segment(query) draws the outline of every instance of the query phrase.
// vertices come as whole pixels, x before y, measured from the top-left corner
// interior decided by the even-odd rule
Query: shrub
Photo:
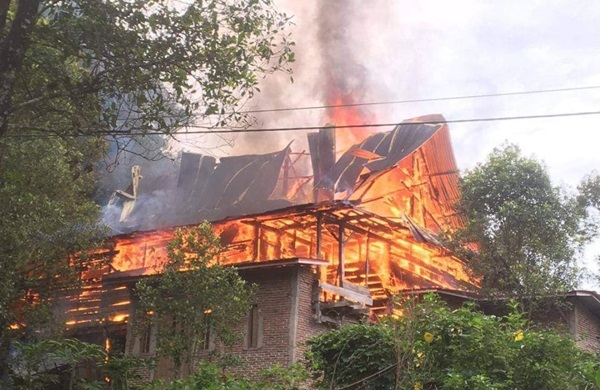
[[[306,372],[302,367],[298,365],[287,368],[275,366],[261,372],[258,380],[250,380],[246,378],[239,377],[225,373],[222,365],[216,363],[200,362],[197,367],[194,373],[188,377],[174,380],[170,382],[160,381],[144,386],[142,390],[308,390],[306,383],[308,376]]]
[[[435,296],[428,296],[420,304],[411,299],[402,305],[403,316],[396,318],[390,317],[377,324],[346,325],[336,330],[316,336],[308,342],[309,349],[307,353],[308,367],[320,388],[403,389],[494,389],[546,390],[593,389],[593,373],[597,366],[592,356],[578,349],[572,339],[546,329],[534,329],[514,307],[509,315],[498,317],[477,312],[472,304],[452,311]]]

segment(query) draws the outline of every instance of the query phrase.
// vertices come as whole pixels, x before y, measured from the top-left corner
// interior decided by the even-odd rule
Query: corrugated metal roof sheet
[[[341,156],[330,171],[325,174],[322,180],[335,183],[335,192],[343,192],[353,189],[360,175],[365,168],[372,172],[376,172],[391,168],[420,147],[442,127],[445,120],[442,115],[434,115],[426,117],[417,118],[402,122],[391,131],[386,133],[378,133],[369,137],[362,142],[353,146]],[[410,122],[425,120],[430,121],[440,121],[440,124],[434,125],[415,123]],[[368,155],[372,156],[376,155],[380,158],[368,159]],[[317,186],[324,185],[324,183],[317,183]]]

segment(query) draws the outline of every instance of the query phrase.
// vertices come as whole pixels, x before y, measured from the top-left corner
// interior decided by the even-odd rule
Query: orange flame
[[[349,126],[369,124],[373,122],[374,116],[358,106],[355,105],[357,101],[352,93],[343,93],[339,91],[332,92],[327,100],[327,105],[330,106],[327,113],[327,121],[341,128],[336,129],[336,137],[337,151],[342,152],[346,150],[351,146],[361,141],[374,132],[373,128],[361,127],[356,127],[344,128],[341,126]]]
[[[319,222],[317,215],[327,211],[324,207],[307,213],[277,212],[267,219],[248,217],[220,222],[214,222],[213,226],[224,248],[217,260],[221,265],[231,265],[301,258],[326,260],[330,264],[319,270],[320,280],[332,284],[354,285],[368,290],[375,303],[373,311],[384,309],[390,296],[407,289],[432,288],[464,289],[466,285],[478,284],[466,272],[464,263],[426,237],[419,237],[414,229],[415,225],[435,232],[454,225],[452,201],[457,195],[447,190],[456,188],[457,175],[447,168],[453,164],[440,165],[439,161],[451,161],[452,151],[440,147],[449,143],[447,129],[439,132],[421,147],[368,185],[357,189],[348,199],[360,203],[360,207],[345,214],[341,211],[332,212],[331,219]],[[150,232],[140,232],[113,238],[114,247],[105,254],[110,257],[110,272],[131,271],[130,277],[145,275],[159,272],[167,259],[167,244],[175,236],[175,228]],[[81,305],[64,312],[69,316],[66,326],[87,324],[97,320],[97,313],[106,305],[111,311],[107,318],[112,324],[128,321],[129,298],[119,295],[109,304],[101,301],[98,290],[102,290],[102,282],[91,273],[101,287],[81,291],[77,297]],[[328,113],[328,119],[339,126],[372,123],[373,116],[356,107],[352,94],[332,94],[328,102],[332,107]],[[335,133],[339,153],[373,133],[373,128],[343,128]],[[374,153],[359,149],[355,152],[358,157],[368,160],[378,158]],[[342,246],[338,241],[338,229],[346,230]],[[129,287],[114,285],[112,293]],[[329,295],[328,299],[337,300],[341,298]],[[339,266],[341,257],[345,267]]]

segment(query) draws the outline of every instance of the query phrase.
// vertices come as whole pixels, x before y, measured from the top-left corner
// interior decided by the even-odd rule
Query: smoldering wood
[[[335,132],[335,127],[326,127],[315,133],[308,133],[308,138],[309,150],[310,152],[314,178],[313,197],[314,202],[318,202],[330,200],[334,199],[334,188],[335,182],[329,180],[327,173],[332,169],[335,164],[335,153],[336,149]]]

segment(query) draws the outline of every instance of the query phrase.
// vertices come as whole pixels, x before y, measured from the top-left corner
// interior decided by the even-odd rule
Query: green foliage
[[[103,151],[104,143],[97,140],[71,139],[29,139],[17,140],[0,140],[0,249],[2,268],[0,275],[0,373],[5,366],[5,358],[10,340],[24,336],[33,337],[42,327],[46,336],[50,330],[52,319],[46,299],[50,298],[61,288],[72,286],[85,260],[85,250],[91,247],[101,231],[97,224],[98,208],[88,197],[92,192],[95,180],[94,163]],[[18,329],[8,329],[11,324],[19,324]],[[79,253],[83,255],[69,258],[69,254]]]
[[[294,61],[293,45],[285,31],[290,24],[290,17],[276,10],[272,0],[243,0],[234,2],[223,0],[176,2],[168,0],[121,0],[115,1],[76,0],[72,1],[39,1],[41,7],[27,15],[27,20],[37,20],[25,40],[17,40],[7,32],[24,24],[14,13],[8,13],[6,28],[0,28],[0,46],[11,43],[26,52],[20,65],[14,58],[0,58],[0,69],[6,63],[16,68],[16,74],[5,74],[0,77],[0,98],[6,91],[11,95],[12,103],[8,109],[11,132],[59,132],[63,134],[96,134],[108,131],[144,133],[151,131],[169,134],[196,118],[211,118],[214,125],[223,125],[232,120],[240,120],[243,116],[235,111],[237,104],[253,95],[261,78],[276,71],[289,72],[288,64]],[[0,131],[6,119],[0,116]],[[95,116],[88,115],[93,108],[98,112]],[[1,23],[6,15],[0,15]]]
[[[310,388],[308,384],[309,377],[308,373],[301,364],[295,364],[290,367],[284,367],[276,365],[260,372],[259,379],[256,383],[255,388],[257,389],[282,390],[302,390]]]
[[[310,364],[311,369],[322,388],[329,388],[329,384],[347,385],[369,377],[373,378],[369,381],[370,388],[388,389],[393,387],[395,382],[394,333],[393,328],[388,326],[374,326],[364,323],[345,326],[319,335],[311,339],[308,343],[309,348],[306,357]]]
[[[299,365],[284,368],[279,366],[274,366],[259,373],[259,379],[255,380],[251,380],[238,377],[224,373],[222,367],[215,363],[200,362],[197,366],[193,374],[185,378],[175,380],[167,383],[160,381],[144,386],[142,390],[232,390],[306,390],[310,388],[305,384],[307,377],[306,371]]]
[[[578,187],[579,193],[580,195],[578,199],[580,203],[584,206],[589,207],[593,207],[600,210],[600,176],[597,172],[592,174],[588,175],[583,179]]]
[[[142,382],[141,372],[146,369],[154,369],[154,360],[135,356],[125,355],[122,353],[112,353],[99,364],[100,370],[104,376],[110,379],[109,386],[109,390],[128,390],[139,389],[133,384]]]
[[[514,304],[510,315],[499,317],[481,314],[471,304],[452,311],[433,296],[427,296],[424,302],[417,304],[411,300],[404,303],[402,309],[404,315],[398,319],[390,318],[378,324],[347,325],[337,330],[319,335],[310,340],[308,355],[309,367],[320,388],[413,389],[451,389],[455,390],[488,389],[518,389],[522,390],[553,389],[592,389],[593,377],[597,364],[593,358],[578,349],[570,338],[545,329],[532,329]]]
[[[568,291],[576,286],[580,276],[575,262],[584,242],[591,237],[583,228],[587,215],[586,210],[575,196],[568,195],[558,187],[553,186],[544,166],[534,159],[523,157],[518,147],[514,145],[507,145],[493,151],[486,161],[464,175],[461,182],[461,197],[459,209],[466,217],[465,227],[452,233],[454,248],[462,257],[468,260],[468,265],[475,276],[479,277],[483,288],[490,293],[500,293],[521,298],[541,296],[559,291]],[[476,247],[476,251],[468,249]]]
[[[16,350],[10,364],[12,389],[45,389],[49,385],[61,383],[61,377],[63,377],[62,381],[68,389],[104,389],[108,386],[103,378],[110,378],[109,386],[110,390],[125,390],[130,389],[129,382],[137,378],[136,371],[143,367],[147,367],[150,362],[139,358],[108,354],[101,346],[80,341],[76,339],[63,339],[24,343],[15,343]],[[96,367],[99,379],[80,377],[80,370],[83,365]]]
[[[191,370],[194,366],[194,357],[203,346],[207,332],[214,334],[223,344],[230,345],[237,340],[240,335],[239,324],[249,308],[253,291],[232,267],[223,267],[216,263],[216,257],[221,247],[210,223],[206,222],[187,232],[177,231],[174,240],[168,244],[168,260],[160,272],[158,280],[141,280],[136,287],[141,309],[138,317],[140,321],[151,321],[158,326],[158,337],[157,346],[158,354],[172,359],[179,373],[184,364]]]
[[[97,236],[98,207],[90,200],[96,178],[98,161],[107,154],[105,137],[114,136],[116,148],[132,150],[131,144],[148,132],[171,135],[179,128],[200,118],[215,126],[245,119],[235,108],[256,93],[259,80],[270,73],[289,70],[293,44],[285,31],[290,24],[290,18],[276,10],[271,0],[245,0],[233,2],[218,0],[184,2],[167,0],[84,0],[62,1],[38,0],[8,0],[0,4],[0,257],[3,263],[0,278],[0,380],[5,376],[6,360],[11,340],[22,337],[34,338],[39,328],[48,329],[52,316],[44,300],[73,281],[85,256],[85,250]],[[141,149],[155,144],[150,152],[156,154],[164,139],[140,141]],[[67,254],[82,253],[82,258],[70,263]],[[9,326],[17,324],[19,329],[9,331]]]

